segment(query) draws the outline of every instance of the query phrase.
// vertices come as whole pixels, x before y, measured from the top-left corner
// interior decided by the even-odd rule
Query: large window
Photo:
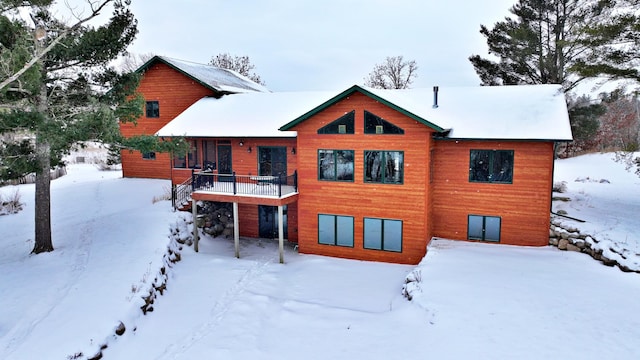
[[[470,157],[469,180],[473,182],[506,183],[513,183],[514,150],[470,150]]]
[[[468,218],[468,239],[473,240],[478,240],[498,242],[500,241],[501,218],[493,216],[469,215]]]
[[[373,218],[364,218],[364,248],[369,249],[383,250],[387,251],[402,252],[402,221],[398,220],[394,220]]]
[[[354,150],[318,150],[318,180],[339,181],[354,181]]]
[[[203,143],[203,169],[209,171],[216,170],[216,144],[214,140],[205,140],[201,143]]]
[[[365,167],[364,180],[366,182],[375,183],[398,184],[403,184],[403,152],[399,151],[374,151],[370,150],[364,152]]]
[[[354,134],[355,111],[350,111],[352,112],[347,113],[336,120],[317,130],[317,134]]]
[[[146,101],[146,117],[151,118],[158,118],[159,116],[159,102],[157,101]]]
[[[364,134],[404,134],[404,130],[401,128],[385,120],[380,117],[365,110],[364,113]]]
[[[349,216],[318,214],[318,242],[321,244],[342,246],[353,247],[354,239],[354,218]]]

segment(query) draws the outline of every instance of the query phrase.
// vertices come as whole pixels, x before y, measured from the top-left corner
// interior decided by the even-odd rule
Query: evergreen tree
[[[609,73],[621,76],[627,75],[633,77],[635,64],[629,60],[639,52],[637,45],[640,38],[640,31],[633,7],[625,6],[632,2],[638,4],[638,0],[519,0],[510,10],[513,16],[495,24],[491,30],[482,24],[480,32],[486,37],[490,54],[498,57],[497,61],[483,58],[478,55],[473,55],[469,58],[484,85],[545,84],[553,83],[562,85],[565,91],[569,91],[586,78]],[[613,48],[614,44],[622,40],[635,41],[636,47],[630,46],[625,49],[621,47]]]
[[[123,140],[119,132],[118,121],[134,121],[141,115],[144,102],[141,96],[134,94],[139,78],[135,73],[122,74],[109,67],[110,62],[125,51],[137,34],[137,23],[128,6],[129,0],[86,1],[91,15],[71,26],[53,16],[51,10],[52,0],[0,0],[0,81],[8,84],[0,90],[0,135],[17,134],[22,136],[2,136],[3,141],[0,145],[0,175],[5,178],[19,177],[29,173],[36,173],[35,196],[35,244],[32,253],[52,251],[50,207],[50,168],[62,163],[62,158],[80,141],[99,140],[116,146],[161,151],[167,151],[171,145],[158,143],[158,139],[151,136]],[[93,18],[108,7],[113,11],[107,23],[97,27],[84,25],[86,19]],[[19,17],[16,8],[20,7],[31,12],[33,25]]]

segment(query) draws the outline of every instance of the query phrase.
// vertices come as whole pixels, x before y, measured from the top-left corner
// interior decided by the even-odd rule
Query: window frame
[[[147,118],[159,118],[160,116],[159,102],[160,101],[156,100],[145,101],[145,114]]]
[[[399,253],[403,253],[404,238],[403,240],[404,232],[404,225],[403,220],[397,219],[378,218],[372,217],[363,217],[363,248],[369,250],[375,250],[391,252]],[[385,243],[385,224],[391,222],[395,223],[399,223],[399,228],[400,232],[399,237],[399,249],[386,248]],[[372,221],[380,221],[380,232],[379,230],[380,237],[379,241],[380,247],[367,246],[367,220]]]
[[[505,150],[483,149],[470,149],[469,156],[469,182],[476,183],[505,184],[513,184],[513,180],[515,165],[515,150]],[[499,180],[493,180],[492,177],[494,174],[495,163],[498,153],[506,153],[510,155],[510,171],[509,180],[505,181]],[[483,152],[488,154],[488,159],[489,163],[487,173],[488,171],[487,180],[478,180],[474,175],[478,171],[474,171],[475,167],[473,160],[473,152]]]
[[[363,179],[364,183],[369,184],[376,184],[399,185],[404,185],[404,166],[405,162],[404,151],[400,150],[363,150]],[[386,162],[387,153],[399,153],[401,156],[402,162],[399,170],[401,174],[401,178],[399,182],[387,182],[386,179],[387,179],[386,166],[382,172],[380,181],[368,180],[367,177],[368,170],[367,163],[367,152],[378,152],[382,154],[381,159],[381,164],[385,164]]]
[[[156,152],[152,151],[148,152],[143,152],[142,155],[142,159],[145,160],[156,160]]]
[[[323,126],[317,130],[317,135],[351,135],[355,134],[355,110],[353,110],[344,114],[338,118]],[[332,127],[336,127],[335,132],[329,132],[328,130],[334,128]],[[342,128],[344,128],[344,132],[341,132]]]
[[[467,240],[489,242],[501,243],[501,236],[502,216],[483,215],[473,214],[468,214],[467,225]],[[487,219],[492,220],[498,220],[497,238],[492,237],[487,239],[487,223]],[[472,218],[478,220],[482,219],[482,236],[472,236],[471,231],[471,222]]]
[[[405,130],[392,122],[385,119],[367,110],[364,110],[363,133],[367,135],[405,135]],[[377,124],[369,124],[372,116],[377,120]],[[385,127],[394,131],[386,132],[384,131]]]
[[[317,177],[318,181],[323,181],[346,182],[355,182],[355,150],[335,149],[317,149]],[[337,156],[338,152],[350,152],[352,157],[351,179],[338,179],[338,160]],[[329,152],[333,152],[333,179],[328,178],[324,178],[321,165],[322,158],[321,157],[321,152]]]
[[[353,216],[341,215],[318,213],[317,220],[318,218],[317,235],[317,241],[319,245],[326,245],[333,246],[348,247],[353,248],[355,240],[355,219]],[[321,217],[332,218],[333,220],[333,237],[332,242],[323,242],[321,236]],[[350,235],[350,244],[341,244],[340,239],[341,237],[339,233],[340,229],[339,224],[339,219],[346,220],[350,219],[350,227],[351,235],[347,234],[348,238]]]

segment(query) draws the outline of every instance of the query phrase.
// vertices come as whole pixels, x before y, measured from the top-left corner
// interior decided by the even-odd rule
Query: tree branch
[[[108,4],[115,0],[105,0],[94,7],[94,3],[90,1],[92,11],[90,15],[85,18],[81,19],[72,26],[64,29],[58,35],[47,47],[37,54],[18,71],[0,83],[0,90],[1,90],[19,78],[23,74],[33,66],[46,54],[69,34],[80,27],[83,24],[99,15],[102,9]]]

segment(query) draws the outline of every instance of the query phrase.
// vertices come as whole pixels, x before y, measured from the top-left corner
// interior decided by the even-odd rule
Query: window
[[[399,151],[364,151],[365,165],[364,181],[372,183],[398,184],[403,184],[403,152]]]
[[[470,157],[469,181],[474,182],[505,183],[513,183],[513,177],[514,151],[510,150],[470,150]]]
[[[156,153],[154,152],[144,152],[146,153],[142,153],[142,158],[148,160],[155,160],[156,158]]]
[[[500,242],[501,217],[475,215],[468,215],[468,240],[481,240],[485,241]]]
[[[146,117],[151,118],[158,118],[159,116],[159,102],[157,101],[146,101]]]
[[[200,168],[200,165],[198,161],[198,142],[194,140],[189,140],[190,147],[190,151],[186,154],[179,154],[174,156],[174,168]]]
[[[355,111],[351,111],[325,126],[317,130],[317,134],[354,134]]]
[[[209,171],[216,170],[216,144],[214,140],[203,140],[203,169]]]
[[[369,249],[381,250],[398,252],[402,252],[402,220],[395,220],[372,218],[364,218],[364,248]]]
[[[339,181],[354,181],[354,150],[318,150],[318,180]]]
[[[364,115],[364,134],[404,134],[404,130],[378,116],[371,113],[365,110]]]
[[[354,221],[353,217],[347,216],[332,215],[318,214],[318,242],[321,244],[353,247],[354,239]]]

